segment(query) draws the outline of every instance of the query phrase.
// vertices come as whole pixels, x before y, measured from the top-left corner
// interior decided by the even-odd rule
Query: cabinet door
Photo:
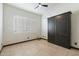
[[[55,20],[53,18],[49,18],[48,21],[48,41],[52,43],[56,42],[55,41]]]
[[[68,22],[70,19],[69,15],[71,14],[62,14],[64,15],[60,15],[55,18],[56,20],[56,39],[55,40],[56,44],[60,45],[67,48],[70,48],[70,36],[69,29],[70,31],[69,26],[69,22]]]

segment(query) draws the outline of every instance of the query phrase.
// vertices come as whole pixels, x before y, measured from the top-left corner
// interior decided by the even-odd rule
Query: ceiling
[[[42,6],[36,9],[33,9],[39,4],[37,3],[9,3],[9,4],[20,8],[28,11],[42,15],[46,13],[47,11],[51,11],[49,10],[54,7],[56,5],[58,5],[58,3],[41,3],[43,4],[47,4],[48,5],[47,9],[46,7],[42,7]]]

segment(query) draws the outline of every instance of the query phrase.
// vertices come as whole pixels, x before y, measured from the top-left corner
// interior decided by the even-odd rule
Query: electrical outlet
[[[0,45],[2,46],[4,44],[1,43]]]
[[[43,37],[45,37],[44,35]]]
[[[26,38],[29,39],[29,37]]]
[[[77,45],[77,42],[73,43],[76,45]]]

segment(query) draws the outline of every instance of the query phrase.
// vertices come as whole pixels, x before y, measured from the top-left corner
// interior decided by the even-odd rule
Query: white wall
[[[75,3],[68,3],[70,4],[66,3],[62,3],[64,4],[59,4],[53,7],[48,10],[46,10],[46,14],[44,16],[43,14],[42,21],[42,33],[41,33],[43,38],[47,39],[48,38],[47,34],[48,30],[47,31],[48,26],[46,25],[48,25],[47,20],[48,17],[54,16],[68,11],[71,11],[72,13],[71,25],[72,29],[71,31],[72,31],[71,39],[72,41],[71,40],[72,46],[73,46],[78,47],[79,49],[79,44],[76,46],[74,44],[74,42],[78,42],[79,43],[79,4]],[[75,16],[74,17],[74,15],[75,15]]]
[[[23,10],[13,6],[6,4],[2,5],[4,6],[4,36],[3,45],[11,44],[14,43],[19,42],[33,39],[38,38],[40,38],[41,34],[41,15],[36,14]],[[13,22],[14,18],[12,17],[17,16],[26,17],[27,18],[28,17],[29,18],[29,22],[27,23],[31,22],[32,26],[31,24],[31,30],[27,30],[26,32],[17,33],[14,31],[13,30]],[[30,18],[31,18],[31,19],[30,20]],[[26,19],[26,21],[27,21],[27,20]],[[35,22],[32,22],[33,21]],[[27,26],[27,25],[26,24],[26,26]],[[29,32],[29,33],[28,34],[28,32]],[[28,38],[29,36],[29,39]]]
[[[77,11],[72,14],[72,29],[71,27],[72,31],[72,40],[71,45],[77,48],[79,48],[79,10]],[[77,45],[74,44],[77,43]]]
[[[0,51],[2,47],[2,43],[3,35],[3,5],[4,4],[0,3]]]
[[[47,16],[45,15],[42,16],[42,22],[41,20],[42,24],[41,28],[42,26],[41,31],[41,37],[47,39],[48,39],[48,22],[47,24],[48,20],[47,22]]]

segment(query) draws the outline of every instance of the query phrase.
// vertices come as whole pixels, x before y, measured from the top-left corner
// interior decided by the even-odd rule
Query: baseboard
[[[41,39],[47,40],[49,39],[42,38]]]
[[[73,47],[71,47],[71,48],[79,50],[79,48]]]
[[[37,39],[26,40],[28,41],[23,41],[15,43],[4,45],[2,46],[4,47],[13,45],[26,42],[37,40],[41,40],[41,38],[35,38]]]

